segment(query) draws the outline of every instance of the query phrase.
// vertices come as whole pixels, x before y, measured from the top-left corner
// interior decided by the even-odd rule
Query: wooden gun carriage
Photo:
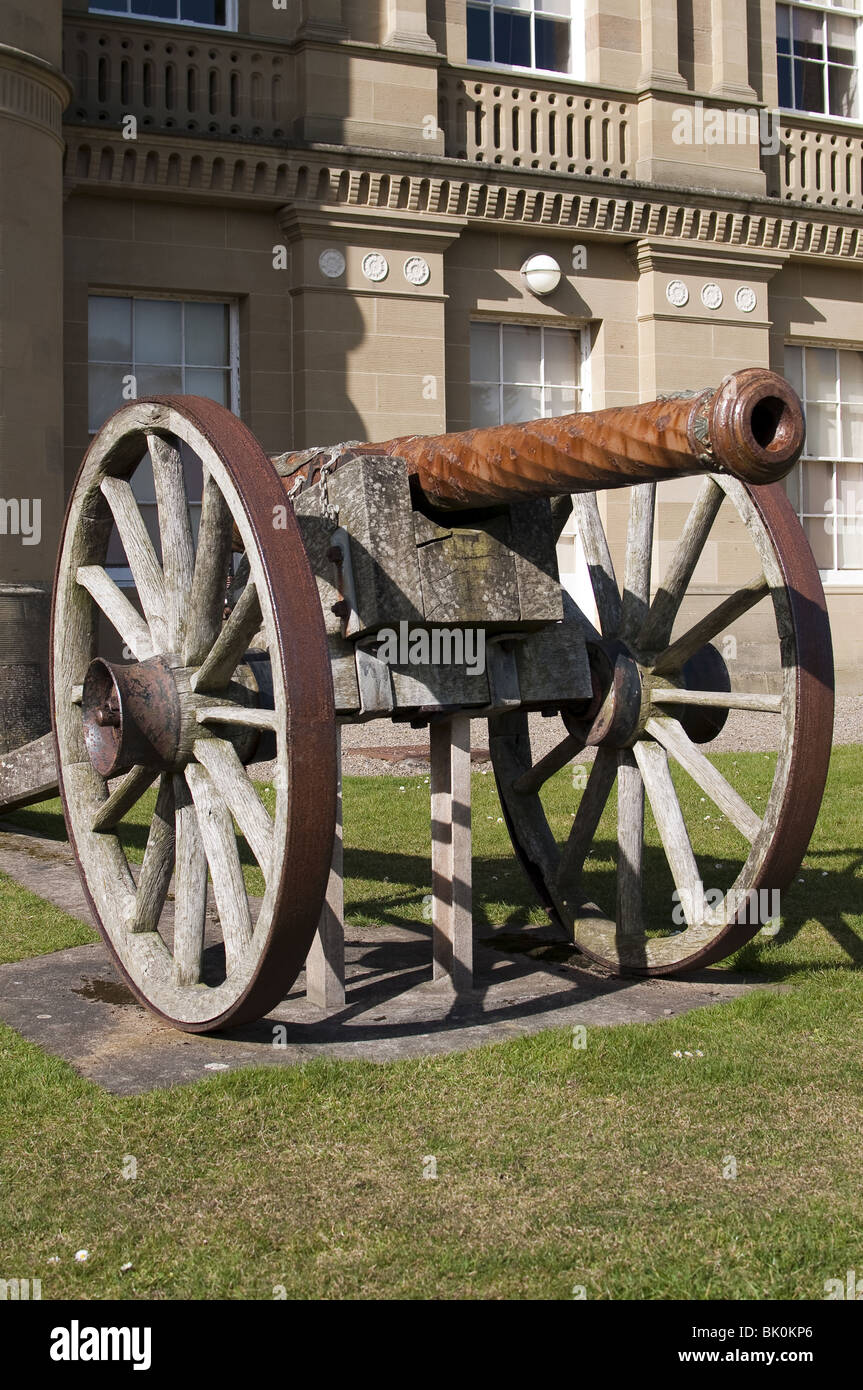
[[[337,1003],[340,988],[339,724],[385,718],[431,726],[434,969],[460,989],[470,986],[470,719],[488,719],[490,752],[504,817],[517,856],[551,918],[582,952],[615,973],[668,974],[718,960],[747,941],[766,921],[763,890],[784,889],[805,854],[825,783],[832,727],[832,659],[823,593],[808,545],[778,480],[795,464],[805,437],[800,403],[784,380],[758,368],[728,376],[720,388],[635,406],[435,437],[346,445],[268,457],[248,429],[224,408],[196,396],[141,399],[121,408],[94,438],[73,488],[58,559],[52,623],[53,749],[69,835],[104,939],[137,997],[181,1029],[205,1031],[259,1017],[283,997],[307,959],[311,997]],[[766,804],[751,807],[702,750],[721,729],[730,709],[782,717],[779,752]],[[681,767],[740,835],[742,865],[719,908],[705,901],[704,880],[669,768]],[[737,512],[753,545],[740,585],[680,632],[674,625],[720,509]],[[734,689],[717,640],[762,600],[772,608],[779,659],[776,676],[756,690]],[[658,588],[650,586],[657,484],[704,473]],[[561,848],[543,807],[543,784],[580,752],[596,751]],[[558,582],[555,543],[573,505],[596,611],[582,612]],[[644,866],[647,800],[685,918],[648,909]],[[616,782],[615,878],[605,902],[593,902],[583,871]],[[597,490],[632,485],[624,572],[618,584],[597,500]],[[133,875],[117,831],[154,783],[157,791],[143,862]],[[155,545],[129,479],[149,452],[159,521]],[[532,756],[528,713],[561,716],[561,741],[541,759]],[[6,805],[44,795],[51,775],[37,772],[29,745]],[[118,586],[105,564],[112,535],[122,543],[139,602]],[[197,538],[190,521],[185,469],[192,454],[203,466],[203,491]],[[265,889],[260,901],[246,891],[235,825],[262,871]],[[277,760],[273,794],[266,804],[249,775],[250,762],[269,754]],[[126,646],[123,663],[99,656],[106,621]]]

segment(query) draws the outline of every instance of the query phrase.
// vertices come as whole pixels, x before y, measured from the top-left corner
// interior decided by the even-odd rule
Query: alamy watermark
[[[19,536],[23,545],[28,546],[39,545],[41,538],[41,499],[37,498],[0,498],[0,536],[12,535]]]
[[[680,145],[758,145],[762,154],[777,155],[780,148],[779,111],[755,107],[722,108],[706,107],[703,101],[697,100],[694,104],[675,108],[672,113],[672,141]]]
[[[700,922],[709,917],[722,918],[726,921],[735,920],[753,925],[764,923],[765,929],[780,921],[780,890],[760,889],[731,889],[727,894],[717,888],[703,889],[700,885],[698,889],[675,889],[672,895],[673,903],[672,920],[675,925],[681,926],[688,922]],[[775,930],[766,934],[776,934],[780,928],[776,925]]]
[[[397,628],[381,628],[377,634],[378,648],[377,657],[391,666],[422,665],[451,665],[464,666],[469,675],[482,675],[485,670],[485,656],[486,636],[484,628],[411,627],[407,620],[402,620]]]

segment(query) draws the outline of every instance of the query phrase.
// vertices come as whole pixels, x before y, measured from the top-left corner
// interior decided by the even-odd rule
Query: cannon
[[[444,820],[454,743],[464,769],[468,719],[487,718],[494,775],[514,851],[554,925],[590,959],[616,974],[664,975],[716,962],[761,929],[806,852],[823,792],[831,744],[833,687],[829,626],[818,570],[779,480],[801,455],[805,431],[800,402],[783,378],[747,368],[712,389],[638,405],[457,433],[266,454],[244,423],[215,402],[192,396],[139,399],[120,408],[94,437],[72,489],[57,562],[51,636],[53,746],[68,832],[104,940],[137,998],[182,1030],[206,1031],[259,1018],[285,996],[315,941],[330,878],[339,794],[338,727],[382,717],[432,728],[432,815]],[[751,806],[704,751],[733,709],[782,721],[775,768],[761,804]],[[699,598],[700,618],[674,626],[712,529],[736,512],[752,545],[732,594]],[[741,846],[719,905],[704,888],[715,872],[693,846],[674,776],[690,778]],[[762,601],[771,606],[778,666],[749,690],[736,687],[718,642],[731,626]],[[657,583],[650,582],[657,486],[688,475],[703,475]],[[555,544],[573,506],[594,597],[583,612],[559,583]],[[545,783],[586,749],[594,753],[563,834],[543,806]],[[598,489],[632,487],[623,572],[618,583],[597,500]],[[451,924],[469,867],[439,858],[434,902],[451,913],[440,958],[455,978]],[[133,873],[118,830],[149,788],[157,792],[142,861]],[[657,904],[645,846],[648,805],[675,891]],[[531,753],[530,712],[561,718],[561,741],[541,758]],[[147,528],[131,479],[146,455],[152,466],[158,524]],[[588,889],[585,865],[597,843],[612,864],[603,901]],[[263,874],[264,896],[252,899],[245,886],[236,828]],[[276,759],[272,796],[266,805],[248,769],[264,755]],[[120,541],[136,599],[109,573],[108,546]],[[199,521],[192,526],[187,481],[196,467],[202,480]],[[106,630],[123,646],[123,661],[107,659]],[[43,795],[51,774],[36,768],[32,788]]]

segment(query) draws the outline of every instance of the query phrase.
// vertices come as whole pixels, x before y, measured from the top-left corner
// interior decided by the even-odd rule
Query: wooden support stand
[[[309,1000],[329,1013],[345,1006],[344,902],[341,731],[337,728],[337,752],[338,782],[336,823],[331,866],[326,897],[317,932],[306,961],[306,992]]]
[[[470,717],[460,714],[432,724],[430,730],[431,761],[432,873],[432,906],[434,979],[448,978],[455,992],[469,991],[473,984],[473,943],[472,920],[470,744]]]
[[[433,979],[448,981],[456,992],[470,991],[473,981],[470,743],[470,718],[466,715],[457,715],[430,725],[431,770]],[[345,978],[341,738],[339,733],[338,761],[339,771],[336,829],[327,895],[317,932],[306,962],[306,988],[308,1000],[330,1013],[339,1010],[345,1004]]]

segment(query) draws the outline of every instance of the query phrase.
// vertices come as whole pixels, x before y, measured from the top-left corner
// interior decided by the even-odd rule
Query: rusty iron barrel
[[[777,481],[788,472],[801,454],[805,436],[803,411],[795,391],[780,375],[751,367],[728,376],[719,388],[693,396],[675,396],[648,403],[435,436],[409,436],[362,449],[404,457],[422,492],[436,507],[454,509],[617,487],[705,472],[725,472],[753,485]]]
[[[433,436],[404,436],[381,443],[356,443],[281,455],[275,461],[287,488],[315,483],[323,467],[330,470],[360,453],[403,457],[415,484],[434,506],[450,511],[577,492],[598,490],[709,472],[728,473],[750,484],[772,483],[787,474],[802,452],[805,436],[804,416],[798,396],[784,378],[763,368],[748,368],[729,375],[718,388],[662,398],[646,403]]]

